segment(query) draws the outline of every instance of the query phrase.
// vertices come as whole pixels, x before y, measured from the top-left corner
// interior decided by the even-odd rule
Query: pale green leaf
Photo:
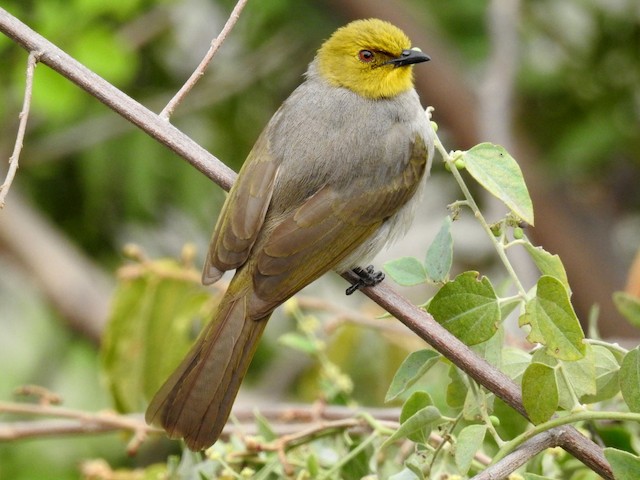
[[[587,404],[599,402],[613,397],[620,391],[619,380],[619,374],[620,366],[616,358],[610,350],[600,345],[594,345],[592,349],[594,357],[596,380],[596,393],[593,395],[586,395],[580,399]]]
[[[519,382],[524,372],[531,362],[531,356],[526,352],[519,348],[509,347],[505,347],[502,351],[502,369],[505,374],[515,381]]]
[[[628,452],[612,448],[604,448],[604,454],[610,465],[616,480],[637,480],[640,470],[640,457],[639,457]]]
[[[471,349],[481,357],[487,361],[492,366],[501,369],[502,367],[502,349],[504,345],[504,330],[500,325],[495,334],[485,341],[472,346]]]
[[[570,302],[567,291],[562,282],[554,277],[543,275],[538,281],[535,297],[527,302],[524,315],[520,317],[520,326],[530,325],[531,330],[527,338],[533,343],[539,343],[546,346],[550,355],[563,360],[578,360],[584,356],[586,349],[584,342],[584,335],[577,317]]]
[[[470,467],[476,453],[481,450],[486,432],[487,428],[486,425],[469,425],[461,430],[457,438],[455,452],[455,462],[462,475],[466,474]]]
[[[415,413],[415,414],[404,421],[400,426],[383,444],[381,449],[396,441],[405,438],[414,438],[427,439],[429,434],[434,427],[447,421],[442,416],[439,410],[434,405],[430,405]]]
[[[468,389],[464,401],[462,408],[463,419],[470,421],[476,421],[481,418],[482,418],[483,410],[490,414],[493,413],[495,396],[493,394],[487,393],[479,396],[477,392],[472,389]]]
[[[426,254],[425,265],[426,274],[433,282],[443,282],[448,280],[450,270],[452,265],[453,249],[453,238],[451,234],[451,219],[448,215],[444,221],[434,240],[428,249]]]
[[[624,292],[614,292],[613,297],[614,303],[621,314],[627,319],[629,323],[638,328],[640,328],[640,298]]]
[[[383,267],[386,273],[399,285],[408,286],[418,285],[427,281],[427,275],[425,268],[419,260],[413,257],[403,257],[385,263]]]
[[[619,374],[620,389],[623,397],[627,405],[632,412],[640,413],[640,346],[628,352],[623,359]]]
[[[396,372],[385,397],[385,403],[395,399],[410,387],[420,378],[436,363],[440,356],[437,352],[429,349],[425,349],[413,352],[408,355]]]
[[[550,355],[547,348],[538,349],[532,356],[532,361],[544,364],[551,367],[555,367],[556,380],[558,388],[559,403],[560,407],[566,410],[570,410],[576,407],[575,398],[579,399],[586,395],[593,395],[596,391],[595,358],[592,350],[590,346],[586,344],[586,352],[584,357],[575,361],[562,361]]]
[[[429,305],[428,310],[438,322],[467,345],[473,345],[488,340],[496,331],[500,323],[501,315],[498,299],[490,282],[486,276],[479,280],[479,273],[470,271],[460,274],[452,281],[444,285],[433,298]]]
[[[525,244],[524,243],[525,248],[540,271],[542,275],[549,275],[561,281],[569,293],[571,293],[570,287],[565,269],[560,258],[557,254],[551,254],[539,246],[537,247],[533,245],[527,240]]]
[[[101,347],[101,363],[105,381],[118,410],[124,412],[138,412],[144,409],[148,401],[185,355],[197,332],[211,317],[211,296],[197,281],[198,275],[191,271],[187,273],[181,264],[173,260],[159,260],[140,267],[140,272],[135,276],[123,276],[113,295],[111,308]]]
[[[503,147],[489,143],[481,143],[468,150],[463,157],[467,171],[487,190],[502,201],[515,214],[530,225],[534,225],[534,217],[533,206],[519,165]]]
[[[524,373],[522,381],[522,394],[524,407],[532,423],[537,424],[543,423],[551,418],[558,408],[558,391],[554,369],[544,364],[535,362],[530,364]]]
[[[404,423],[409,419],[428,406],[433,405],[433,401],[430,395],[424,391],[416,391],[410,395],[403,405],[400,413],[399,420],[402,425]],[[426,429],[417,429],[411,433],[407,433],[407,438],[418,443],[426,443],[430,432],[430,426]]]
[[[453,408],[461,408],[464,406],[469,388],[463,373],[459,369],[452,365],[449,370],[449,375],[450,381],[447,386],[446,395],[446,401],[449,406]]]

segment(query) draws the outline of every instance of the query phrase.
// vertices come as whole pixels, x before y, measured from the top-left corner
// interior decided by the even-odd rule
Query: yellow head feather
[[[367,19],[354,21],[339,29],[319,48],[317,62],[320,75],[335,86],[347,88],[365,97],[375,99],[392,97],[411,89],[413,85],[412,65],[399,66],[388,62],[399,58],[411,48],[410,40],[400,29],[389,23],[378,19]],[[367,52],[371,52],[371,58]]]

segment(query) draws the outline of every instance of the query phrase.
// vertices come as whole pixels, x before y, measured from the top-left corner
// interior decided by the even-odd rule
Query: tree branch
[[[30,52],[39,52],[39,62],[48,66],[80,87],[104,104],[186,160],[197,169],[219,185],[228,190],[236,177],[236,173],[181,131],[130,97],[90,70],[56,46],[11,15],[0,7],[0,31]]]

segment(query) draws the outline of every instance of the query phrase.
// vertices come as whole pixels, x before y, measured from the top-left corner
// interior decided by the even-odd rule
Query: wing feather
[[[262,227],[273,192],[273,188],[277,175],[279,163],[270,152],[270,144],[266,128],[258,139],[243,166],[237,180],[234,184],[224,205],[214,231],[205,263],[202,278],[203,284],[211,284],[218,280],[225,271],[234,269],[245,263]]]
[[[255,293],[266,302],[277,304],[292,295],[327,271],[332,269],[364,242],[391,216],[399,210],[414,194],[424,174],[427,163],[427,152],[423,138],[418,135],[411,145],[405,168],[379,188],[354,188],[346,192],[339,192],[327,185],[311,196],[299,207],[293,210],[264,236],[256,253],[256,266],[253,278]]]

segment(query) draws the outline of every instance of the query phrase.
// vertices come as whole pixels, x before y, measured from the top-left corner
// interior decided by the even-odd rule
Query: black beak
[[[429,61],[430,57],[421,51],[417,49],[410,49],[408,50],[404,50],[399,57],[388,61],[387,64],[391,64],[398,67]]]

